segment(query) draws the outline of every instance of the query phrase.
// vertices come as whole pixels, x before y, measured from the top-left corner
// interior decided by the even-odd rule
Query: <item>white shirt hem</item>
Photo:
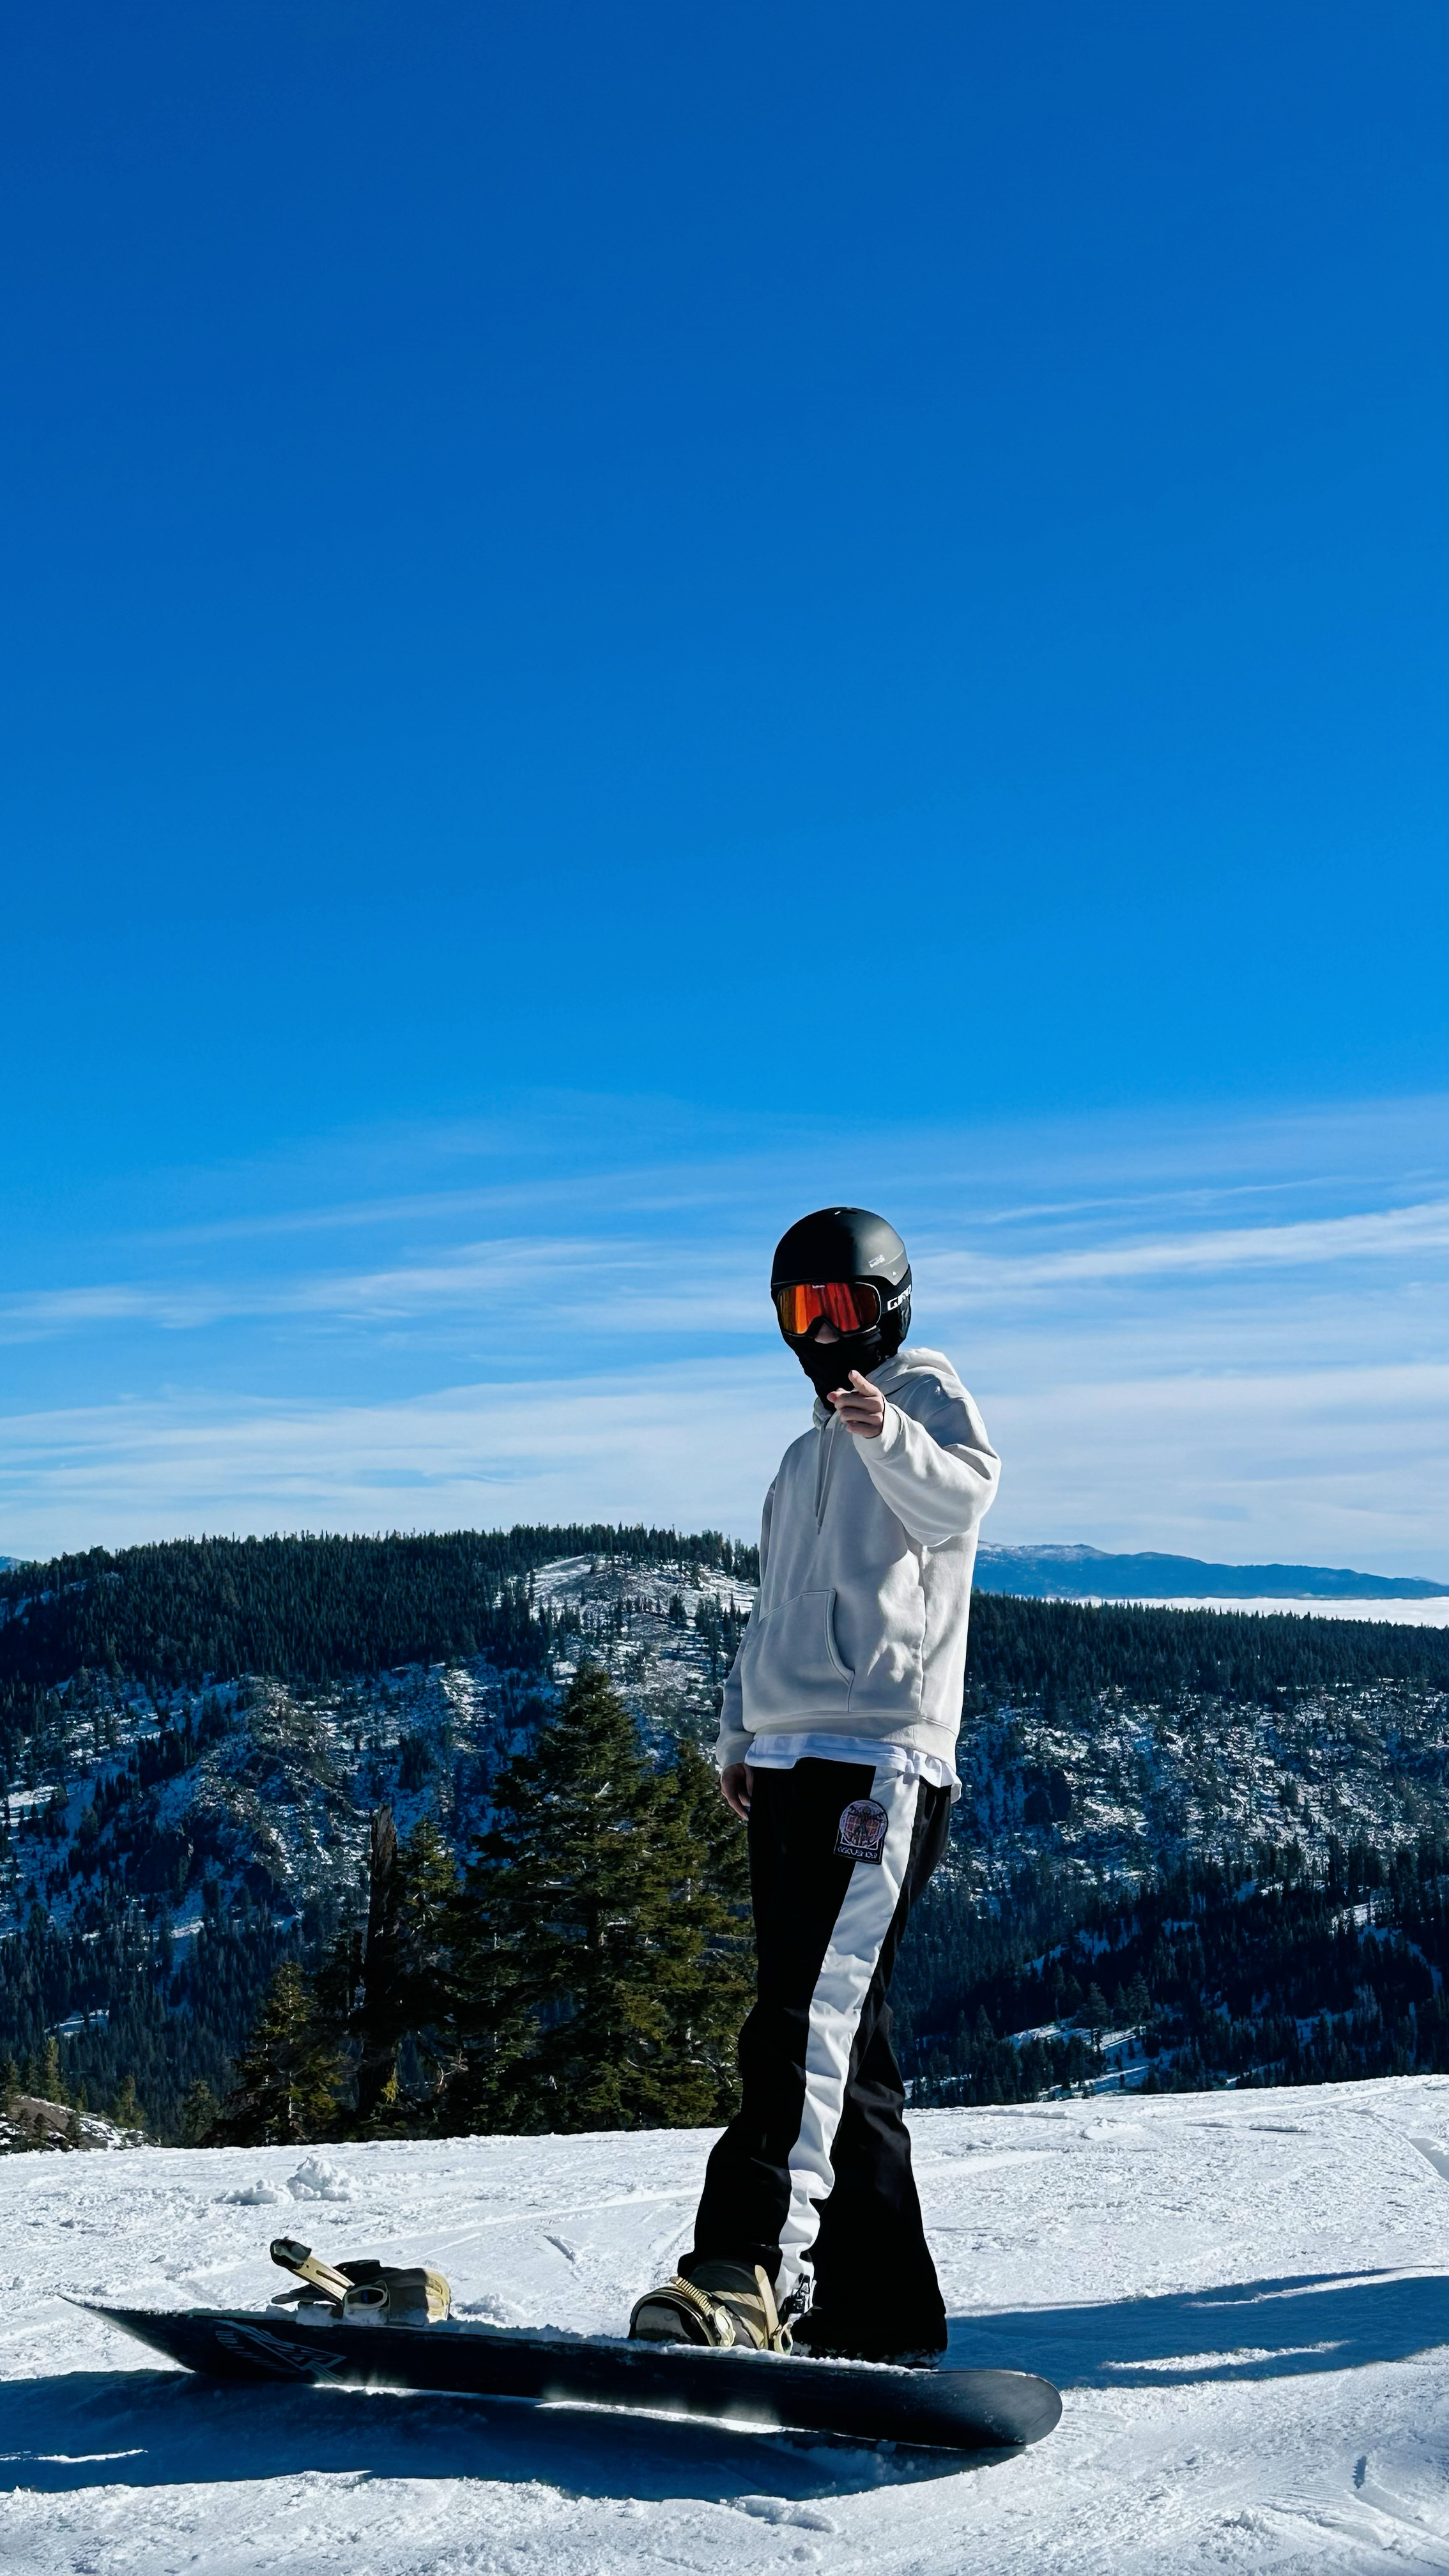
[[[865,1765],[903,1779],[909,1785],[921,1779],[936,1787],[950,1788],[954,1802],[961,1796],[961,1782],[952,1765],[937,1755],[874,1739],[814,1732],[758,1733],[752,1737],[744,1759],[751,1767],[784,1769],[807,1757]]]

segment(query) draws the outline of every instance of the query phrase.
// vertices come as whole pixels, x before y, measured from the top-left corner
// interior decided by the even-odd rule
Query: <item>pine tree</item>
[[[112,2103],[111,2118],[117,2127],[139,2129],[144,2127],[144,2114],[138,2099],[134,2076],[128,2071],[121,2080]]]
[[[463,2130],[507,2130],[544,2125],[527,2115],[533,2090],[524,2068],[536,2035],[541,1983],[528,1956],[527,1894],[507,1865],[507,1832],[496,1829],[486,1840],[453,1904],[449,1946],[449,1987],[456,2052],[444,2099],[448,2126]],[[522,1793],[515,1763],[495,1782],[495,1800]]]
[[[211,2085],[203,2078],[198,2078],[190,2087],[182,2103],[181,2128],[183,2143],[189,2146],[205,2144],[218,2116],[220,2106]]]
[[[670,1771],[656,1772],[641,1750],[630,1715],[602,1669],[585,1663],[534,1753],[515,1760],[494,1786],[498,1823],[484,1841],[454,1912],[455,2005],[462,2063],[450,2097],[455,2111],[498,2127],[539,2130],[691,2124],[714,2116],[728,2085],[723,2060],[726,2025],[732,2038],[742,1987],[729,1945],[739,1937],[737,1920],[719,1889],[712,1805],[708,1833],[690,1829],[704,1814],[699,1775],[685,1755]]]
[[[692,1859],[691,1874],[678,1891],[674,1923],[681,1947],[678,1982],[669,1989],[675,2015],[674,2043],[681,2072],[688,2069],[702,2106],[689,2116],[703,2122],[725,2121],[735,2112],[739,2096],[736,2050],[739,2029],[752,1999],[748,1858],[745,1833],[720,1794],[717,1771],[686,1738],[676,1748],[674,1774],[680,1821]]]
[[[370,1820],[367,1922],[358,1967],[358,1998],[349,2024],[359,2043],[356,2078],[358,2126],[365,2131],[372,2123],[382,2102],[396,2100],[397,2058],[406,2018],[402,2001],[398,1919],[402,1895],[396,1828],[388,1806],[375,1809]]]
[[[390,1809],[375,1810],[371,1821],[367,1923],[346,1928],[313,1983],[318,2022],[353,2054],[357,2108],[348,2128],[362,2135],[416,2133],[426,2124],[441,2085],[451,2004],[448,1956],[458,1879],[457,1864],[432,1819],[422,1818],[404,1844],[398,1844]],[[400,2080],[401,2048],[409,2038],[435,2076],[423,2099],[404,2098]]]
[[[433,1820],[425,1815],[415,1826],[400,1853],[401,1893],[398,1934],[398,1973],[404,2030],[424,2064],[432,2069],[430,2101],[438,2096],[452,2045],[451,1947],[459,1885],[458,1863]]]
[[[275,1974],[246,2050],[237,2065],[235,2085],[211,2133],[216,2144],[249,2145],[304,2143],[326,2132],[342,2085],[341,2059],[334,2036],[319,2021],[316,1999],[309,1981],[295,1963],[286,1961]]]

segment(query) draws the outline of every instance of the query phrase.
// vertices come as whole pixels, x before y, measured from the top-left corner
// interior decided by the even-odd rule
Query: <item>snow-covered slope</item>
[[[309,1691],[258,1675],[163,1691],[87,1673],[55,1694],[49,1769],[66,1785],[10,1785],[11,1861],[0,1858],[0,1936],[21,1926],[38,1900],[58,1928],[93,1925],[96,1893],[126,1879],[184,1956],[203,1917],[206,1883],[228,1903],[243,1886],[281,1922],[312,1909],[322,1922],[355,1892],[372,1806],[386,1799],[402,1833],[425,1812],[465,1851],[485,1818],[490,1780],[569,1682],[582,1652],[604,1663],[656,1750],[683,1734],[711,1743],[717,1690],[755,1596],[746,1583],[686,1563],[632,1564],[573,1557],[537,1568],[530,1598],[555,1621],[555,1651],[547,1675],[499,1674],[483,1658],[410,1666]],[[1142,1704],[1107,1686],[1065,1708],[1000,1702],[967,1714],[959,1751],[982,1886],[998,1887],[1044,1859],[1088,1883],[1174,1864],[1189,1850],[1225,1855],[1290,1829],[1311,1853],[1333,1836],[1387,1843],[1449,1828],[1449,1694],[1390,1681],[1296,1691],[1285,1705],[1196,1698]]]
[[[166,2369],[58,2293],[144,2304],[261,2303],[280,2282],[265,2252],[274,2232],[300,2234],[325,2252],[441,2262],[465,2312],[497,2321],[616,2331],[632,2296],[686,2244],[707,2138],[687,2132],[353,2146],[299,2160],[298,2151],[9,2157],[0,2163],[7,2302],[0,2366],[0,2560],[9,2575],[283,2576],[593,2576],[617,2569],[988,2571],[988,2576],[1145,2576],[1145,2571],[1449,2569],[1449,2078],[1424,2078],[1318,2091],[1140,2098],[919,2116],[914,2125],[921,2186],[953,2322],[952,2360],[1029,2364],[1054,2376],[1067,2395],[1063,2424],[1042,2448],[989,2468],[607,2414],[357,2391],[222,2390]]]
[[[424,1812],[465,1848],[480,1827],[494,1770],[530,1741],[539,1712],[565,1690],[583,1652],[608,1665],[651,1744],[666,1749],[680,1733],[713,1739],[715,1689],[755,1598],[752,1587],[694,1565],[666,1561],[646,1566],[562,1559],[538,1569],[531,1596],[554,1616],[557,1648],[547,1674],[499,1673],[482,1657],[408,1666],[308,1691],[264,1675],[213,1677],[203,1686],[161,1689],[85,1671],[53,1693],[42,1782],[15,1780],[7,1792],[12,1859],[0,1855],[0,1936],[19,1925],[38,1900],[61,1929],[89,1919],[95,1885],[114,1882],[124,1852],[132,1891],[174,1908],[170,1935],[183,1950],[201,1921],[204,1879],[229,1896],[243,1883],[283,1916],[354,1890],[373,1805],[386,1798],[403,1833]]]

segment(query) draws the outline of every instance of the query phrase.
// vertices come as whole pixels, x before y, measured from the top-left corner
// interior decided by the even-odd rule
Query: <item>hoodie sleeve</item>
[[[715,1748],[715,1763],[721,1771],[732,1764],[746,1760],[751,1739],[742,1722],[742,1693],[739,1669],[746,1641],[743,1637],[724,1683],[718,1736]],[[773,1481],[763,1505],[759,1554],[761,1589],[764,1581],[775,1487]]]
[[[974,1530],[995,1497],[1001,1466],[974,1401],[963,1388],[948,1389],[938,1378],[918,1379],[910,1390],[925,1420],[887,1398],[883,1432],[877,1440],[858,1439],[856,1449],[882,1499],[918,1544],[934,1547]]]

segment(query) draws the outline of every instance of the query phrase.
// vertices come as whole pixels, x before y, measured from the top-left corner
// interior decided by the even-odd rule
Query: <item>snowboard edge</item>
[[[127,2309],[80,2299],[74,2302],[189,2371],[235,2383],[393,2386],[423,2393],[484,2396],[634,2409],[650,2415],[691,2416],[759,2430],[821,2431],[851,2439],[968,2452],[1022,2449],[1047,2436],[1061,2418],[1062,2398],[1051,2382],[1029,2373],[997,2369],[919,2371],[566,2336],[552,2337],[457,2323],[419,2328],[306,2324],[260,2311]]]

